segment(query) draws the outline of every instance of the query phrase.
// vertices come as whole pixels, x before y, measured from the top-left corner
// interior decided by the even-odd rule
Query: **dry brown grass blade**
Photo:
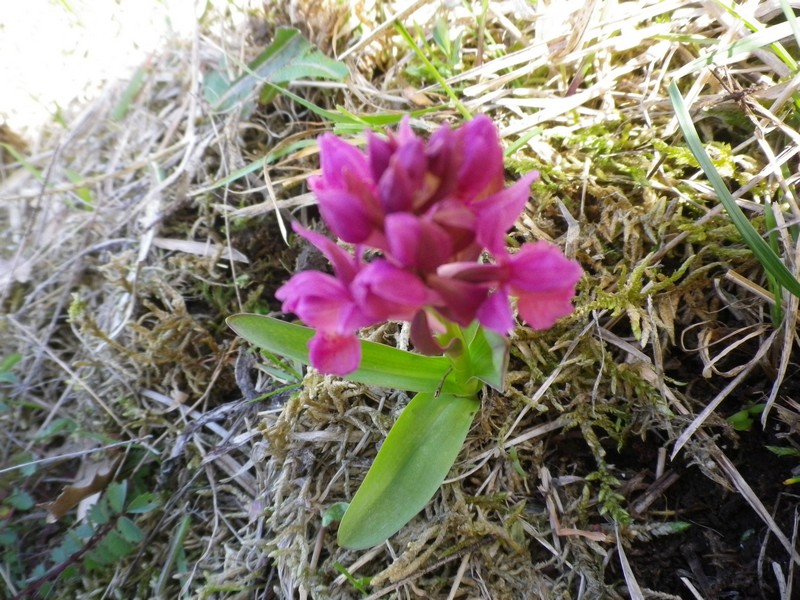
[[[636,579],[624,550],[619,532],[619,526],[615,523],[615,531],[617,552],[619,557],[629,596],[633,600],[644,600],[645,597]]]
[[[674,459],[687,442],[698,430],[704,423],[709,416],[716,410],[723,400],[729,396],[740,384],[770,349],[774,340],[775,340],[778,332],[774,331],[761,344],[758,350],[751,360],[746,363],[741,370],[705,407],[693,420],[690,425],[686,428],[676,441],[671,454],[671,459]]]

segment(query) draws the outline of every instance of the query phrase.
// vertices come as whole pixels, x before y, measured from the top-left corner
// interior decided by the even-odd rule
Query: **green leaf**
[[[143,514],[151,511],[160,506],[161,502],[158,496],[151,492],[145,492],[132,500],[126,510],[127,513],[136,514]]]
[[[17,543],[18,537],[15,531],[13,530],[0,530],[0,546],[11,546]]]
[[[117,529],[124,539],[134,544],[141,542],[144,538],[144,534],[140,528],[130,519],[126,517],[121,517],[117,524]]]
[[[24,511],[30,510],[35,504],[33,497],[27,492],[23,490],[17,489],[3,501],[17,510]]]
[[[332,505],[323,513],[322,524],[323,527],[327,527],[334,522],[340,522],[349,505],[347,502],[337,502]]]
[[[125,499],[127,492],[127,479],[120,482],[111,483],[108,487],[105,494],[112,511],[117,514],[123,511]]]
[[[246,72],[229,86],[227,90],[213,103],[214,109],[223,111],[228,110],[241,101],[248,98],[265,83],[283,83],[295,81],[299,79],[320,79],[343,80],[350,73],[346,65],[315,50],[307,40],[302,37],[298,29],[291,28],[279,28],[274,40],[262,53],[247,65]],[[213,101],[213,96],[219,93],[219,80],[214,80],[214,89],[207,89],[207,97]]]
[[[52,421],[44,430],[36,434],[34,438],[37,441],[42,441],[60,435],[67,435],[75,432],[79,427],[77,423],[71,419],[65,418],[57,418]]]
[[[800,456],[800,452],[797,448],[789,447],[780,447],[776,446],[766,445],[765,448],[774,454],[778,456],[788,456],[795,457]]]
[[[754,418],[763,413],[766,406],[767,405],[762,403],[751,406],[731,415],[726,419],[733,428],[738,431],[750,431],[754,422]]]
[[[467,398],[449,394],[418,393],[403,411],[381,447],[373,464],[345,513],[338,530],[338,541],[341,546],[356,549],[368,548],[386,540],[415,516],[431,499],[444,480],[458,455],[480,404],[478,398]]]
[[[676,117],[692,152],[718,196],[729,216],[746,243],[763,267],[777,282],[795,296],[800,297],[800,282],[795,278],[776,254],[753,227],[729,191],[702,144],[675,81],[669,83],[669,95],[675,110]],[[781,300],[776,297],[776,303]]]
[[[350,584],[364,596],[368,595],[367,587],[370,583],[372,577],[355,578],[340,562],[335,562],[334,567],[339,573],[345,577]]]
[[[405,40],[419,58],[426,66],[439,84],[448,96],[455,107],[461,114],[464,119],[471,119],[472,115],[466,106],[461,102],[456,94],[436,68],[427,57],[425,53],[417,44],[401,21],[397,20],[394,23],[396,29]]]
[[[8,373],[21,361],[22,357],[21,353],[13,353],[0,360],[0,373]]]
[[[150,71],[148,62],[138,68],[134,73],[129,83],[123,92],[122,96],[111,112],[110,119],[117,122],[122,120],[128,112],[136,97],[141,90]]]
[[[101,497],[99,501],[90,507],[88,514],[89,520],[96,526],[101,526],[107,524],[110,520],[110,511],[108,503],[104,497]]]
[[[346,376],[348,380],[382,387],[421,392],[432,392],[440,388],[445,392],[463,392],[454,380],[445,377],[450,367],[450,361],[444,357],[423,356],[376,343],[361,341],[362,361],[358,370]],[[309,364],[307,343],[314,334],[313,329],[261,315],[239,314],[228,318],[227,323],[236,333],[251,343],[270,352]]]
[[[470,370],[474,377],[498,391],[503,391],[508,361],[508,342],[505,337],[483,327],[478,327],[475,337],[469,344],[469,354]]]
[[[116,559],[120,559],[130,554],[133,549],[132,544],[125,540],[120,533],[115,530],[111,530],[103,541],[99,549],[111,554]]]

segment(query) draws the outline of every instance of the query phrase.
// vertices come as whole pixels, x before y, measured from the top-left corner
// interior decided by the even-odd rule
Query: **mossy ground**
[[[770,283],[700,171],[677,125],[666,87],[676,79],[716,166],[761,235],[777,219],[776,249],[788,267],[796,272],[797,42],[790,36],[715,66],[678,70],[748,34],[745,20],[762,28],[787,20],[776,3],[749,3],[749,17],[713,1],[507,3],[277,2],[253,8],[246,29],[228,30],[225,13],[207,14],[193,43],[169,46],[151,59],[139,89],[117,85],[27,146],[3,129],[0,222],[7,233],[0,255],[0,368],[0,587],[7,598],[34,589],[48,597],[191,598],[665,598],[786,597],[794,584],[795,492],[786,484],[797,464],[796,298],[784,295],[782,321],[774,323]],[[276,366],[244,346],[223,323],[235,311],[276,312],[275,289],[301,264],[316,260],[293,240],[283,241],[280,222],[317,220],[304,180],[317,168],[315,137],[328,129],[354,134],[374,117],[417,111],[412,123],[422,131],[463,119],[451,96],[470,114],[486,113],[495,120],[508,150],[508,179],[535,168],[541,173],[526,211],[509,236],[511,246],[536,238],[556,243],[585,268],[573,314],[548,332],[514,331],[506,391],[488,395],[450,477],[425,511],[385,545],[359,553],[336,547],[334,526],[321,526],[325,509],[352,496],[407,396],[401,392],[367,388],[307,372],[298,388],[297,365]],[[75,509],[47,524],[45,507],[90,464],[111,467],[132,496],[153,493],[159,504],[135,519],[145,538],[108,564],[88,568],[80,553],[51,554],[76,526]],[[210,73],[225,71],[232,78],[273,39],[279,26],[294,26],[320,50],[349,67],[348,82],[291,82],[290,92],[343,118],[335,126],[312,108],[282,95],[215,113],[202,94]],[[372,339],[395,344],[400,326],[389,324],[364,333]],[[431,64],[426,64],[392,24],[398,18]],[[97,532],[83,532],[79,545],[99,544]],[[762,426],[757,409],[742,411],[773,402]]]

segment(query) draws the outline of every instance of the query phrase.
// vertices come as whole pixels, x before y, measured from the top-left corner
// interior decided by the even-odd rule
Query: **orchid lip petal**
[[[321,372],[334,375],[344,376],[358,369],[361,359],[361,346],[356,334],[346,335],[333,334],[323,331],[318,331],[308,342],[309,358],[312,365]]]

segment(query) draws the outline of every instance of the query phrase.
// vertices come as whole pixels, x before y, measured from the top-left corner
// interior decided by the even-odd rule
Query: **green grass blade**
[[[784,15],[791,29],[797,45],[800,46],[800,24],[798,24],[798,20],[788,0],[780,0],[781,7]]]
[[[721,66],[734,63],[748,57],[753,51],[775,43],[782,38],[792,35],[792,28],[790,23],[784,22],[758,31],[717,49],[704,56],[686,64],[673,75],[676,80],[688,74],[698,71],[707,66]],[[785,61],[787,57],[778,54]]]
[[[430,69],[434,77],[441,86],[445,92],[450,98],[453,104],[465,119],[471,119],[472,115],[466,107],[460,101],[455,93],[435,67],[413,39],[404,25],[399,21],[395,21],[395,27],[400,34],[414,51],[419,59]]]
[[[478,398],[465,398],[450,394],[419,393],[415,396],[399,417],[380,449],[371,468],[346,511],[339,527],[338,541],[341,546],[356,549],[368,548],[386,540],[412,519],[430,500],[442,484],[459,453],[480,404]]]
[[[777,255],[780,251],[778,228],[777,220],[773,211],[774,207],[771,202],[767,202],[764,207],[764,216],[768,243],[773,252]],[[770,308],[771,318],[774,326],[778,327],[783,319],[783,309],[782,305],[783,289],[777,281],[767,272],[767,278],[770,290],[774,297],[775,301]]]
[[[362,359],[360,368],[344,378],[353,381],[383,387],[419,392],[433,392],[440,388],[445,392],[461,392],[456,383],[445,376],[450,368],[450,361],[444,357],[423,356],[376,343],[361,341]],[[227,323],[236,333],[251,343],[268,351],[309,364],[307,344],[314,333],[313,329],[261,315],[247,314],[238,314],[228,318]]]
[[[796,296],[800,297],[800,283],[790,272],[781,260],[753,227],[730,193],[710,158],[706,152],[696,130],[693,122],[674,80],[669,86],[669,94],[679,123],[689,147],[740,234],[769,275],[779,284]]]

